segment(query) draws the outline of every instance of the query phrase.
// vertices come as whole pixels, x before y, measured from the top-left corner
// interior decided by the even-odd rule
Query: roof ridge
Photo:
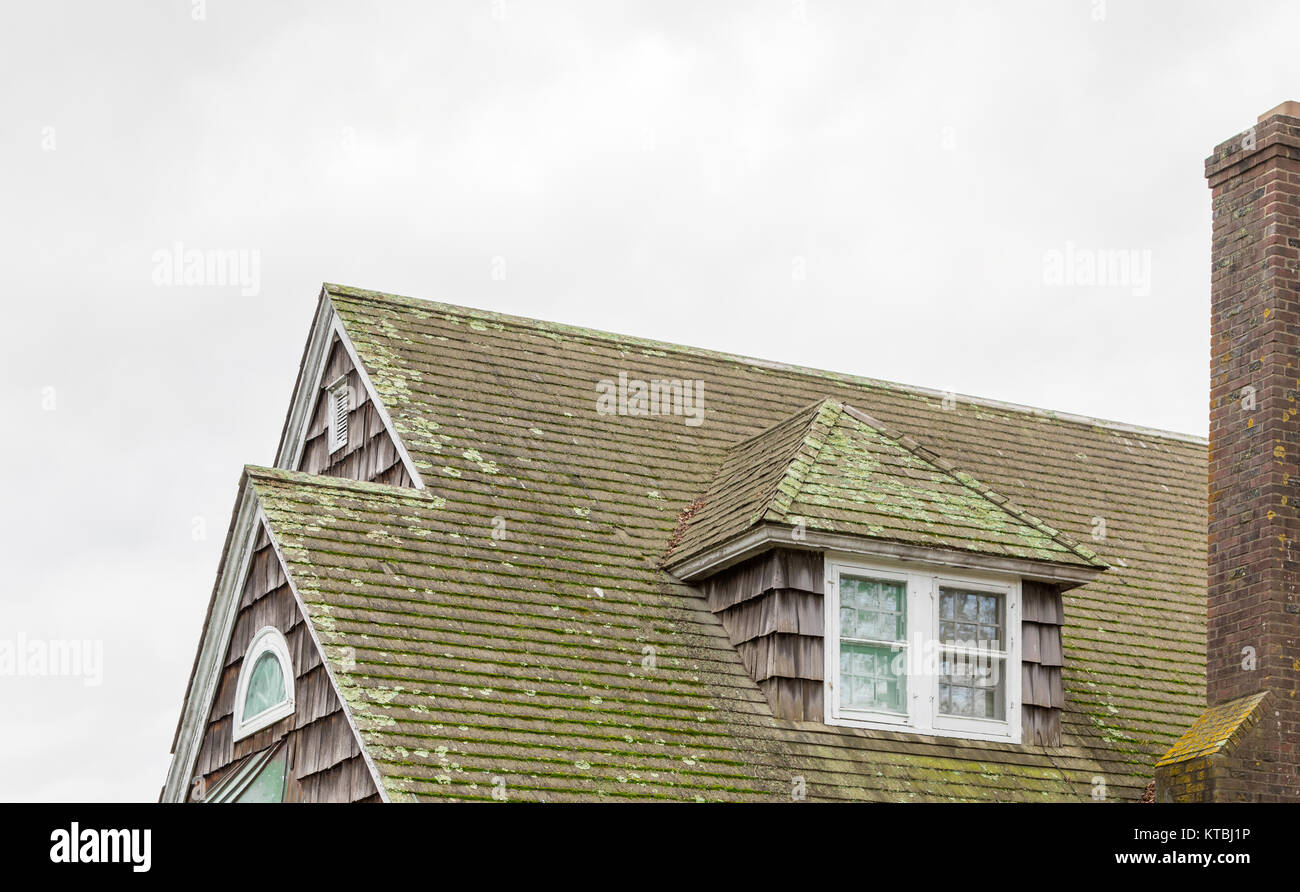
[[[1208,439],[1203,436],[994,399],[944,391],[933,388],[748,356],[734,353],[623,334],[588,327],[555,322],[460,305],[324,282],[322,288],[329,294],[429,311],[454,313],[534,330],[565,332],[577,336],[697,355],[813,377],[827,378],[845,383],[888,389],[923,397],[958,400],[976,406],[1038,417],[1084,427],[1101,427],[1116,433],[1125,433],[1204,446],[1208,445]]]
[[[843,410],[845,414],[873,428],[896,443],[911,454],[942,471],[961,485],[977,494],[1011,516],[1032,527],[1091,564],[1101,567],[1110,567],[1096,553],[1082,545],[1067,534],[1053,527],[1035,515],[988,487],[972,475],[956,467],[953,463],[909,436],[901,433],[870,415],[845,403]]]
[[[726,446],[723,452],[731,452],[769,434],[778,428],[788,423],[797,416],[834,399],[831,397],[821,397],[783,416],[775,422],[753,434]]]
[[[794,500],[802,490],[807,470],[815,465],[826,444],[827,437],[823,437],[815,446],[803,471],[796,470],[796,463],[805,445],[808,445],[814,431],[828,409],[835,410],[834,418],[825,420],[832,429],[844,412],[844,404],[832,398],[826,398],[813,405],[820,406],[809,422],[808,428],[786,465],[785,471],[777,480],[770,495],[763,500],[761,509],[754,521],[756,523],[766,518],[770,512],[778,511],[780,515],[776,519],[784,522],[785,516]],[[783,493],[782,486],[787,479],[795,480],[796,487],[793,493]]]

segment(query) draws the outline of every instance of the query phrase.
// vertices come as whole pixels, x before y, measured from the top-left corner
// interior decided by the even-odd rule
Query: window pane
[[[286,699],[284,679],[280,663],[273,653],[266,652],[259,657],[253,668],[245,700],[243,719],[246,720],[259,714]]]
[[[1002,720],[1006,720],[1005,699],[1006,682],[1005,675],[1005,659],[991,657],[986,650],[974,654],[945,651],[941,654],[939,686],[939,712],[944,715]]]
[[[270,760],[258,775],[235,801],[244,802],[279,803],[283,801],[286,769],[286,755],[282,747],[280,753]]]
[[[906,637],[906,587],[904,583],[847,576],[840,576],[840,638],[903,642]]]
[[[950,588],[941,588],[939,603],[939,630],[941,643],[1000,650],[1006,647],[1004,596],[998,593],[964,591]]]
[[[941,643],[976,649],[974,654],[945,651],[941,652],[939,712],[944,715],[1001,720],[1006,718],[1005,691],[1005,660],[992,654],[1006,648],[1005,621],[1005,596],[997,593],[940,588],[939,627]]]
[[[889,646],[842,643],[840,653],[840,705],[847,708],[905,712],[904,706],[906,691],[905,652]]]

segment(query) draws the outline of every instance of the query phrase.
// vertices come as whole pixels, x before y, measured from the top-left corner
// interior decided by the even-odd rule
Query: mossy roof
[[[884,423],[828,397],[792,414],[767,430],[730,447],[706,493],[678,530],[670,547],[669,566],[717,548],[765,522],[877,540],[1076,566],[1105,568],[1094,553],[1020,508],[907,436],[889,429]]]
[[[1184,732],[1158,761],[1157,767],[1215,754],[1239,742],[1241,736],[1257,719],[1261,706],[1268,697],[1269,693],[1265,691],[1232,700],[1209,708]]]
[[[280,472],[252,471],[260,498],[381,774],[394,798],[488,798],[498,777],[511,798],[788,798],[802,777],[809,799],[1088,799],[1100,775],[1113,799],[1138,799],[1157,759],[1202,711],[1204,702],[1205,445],[1203,440],[962,398],[946,409],[941,394],[882,382],[331,285],[325,289],[427,487],[416,491]],[[1112,568],[1093,582],[1066,593],[1064,747],[1053,749],[947,740],[776,720],[699,594],[661,569],[660,561],[684,511],[708,489],[732,446],[827,398],[858,408],[947,459],[1072,539],[1088,542]],[[677,415],[604,415],[596,412],[597,384],[623,373],[636,378],[705,381],[705,422],[696,428]],[[1092,540],[1097,517],[1105,521],[1105,541]]]

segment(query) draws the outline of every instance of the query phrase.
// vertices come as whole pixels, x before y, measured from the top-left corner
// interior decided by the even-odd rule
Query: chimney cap
[[[1300,118],[1300,101],[1286,101],[1266,112],[1258,117],[1257,123],[1262,123],[1268,118],[1278,115]]]

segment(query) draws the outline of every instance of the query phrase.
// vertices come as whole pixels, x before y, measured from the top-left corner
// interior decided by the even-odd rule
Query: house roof
[[[1205,443],[1200,439],[963,398],[947,410],[933,391],[331,285],[324,289],[427,488],[417,491],[283,472],[250,470],[259,499],[391,796],[485,798],[500,777],[513,798],[619,797],[787,798],[800,777],[810,798],[1035,799],[1087,797],[1101,775],[1113,798],[1138,798],[1156,759],[1201,712],[1204,699]],[[1051,749],[936,739],[775,719],[700,594],[662,569],[661,560],[684,512],[709,489],[733,446],[826,399],[852,406],[912,438],[1073,540],[1090,540],[1102,519],[1106,536],[1094,546],[1112,570],[1066,594],[1064,747]],[[595,411],[597,383],[622,373],[640,378],[706,381],[706,421],[697,428],[672,415],[603,415]],[[849,424],[852,434],[936,486],[932,473],[889,447],[901,441]],[[820,507],[801,489],[791,494],[790,510]]]
[[[1013,504],[915,441],[875,419],[830,397],[797,411],[765,431],[729,447],[707,492],[680,525],[669,546],[669,566],[674,569],[683,561],[732,541],[761,523],[775,523],[860,537],[968,552],[1104,569],[1096,554]]]

